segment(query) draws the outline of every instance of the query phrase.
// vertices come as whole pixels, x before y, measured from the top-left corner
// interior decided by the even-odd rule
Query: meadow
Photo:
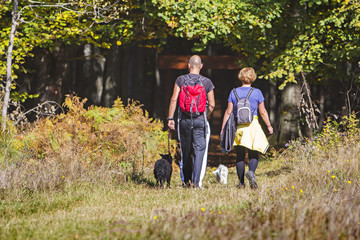
[[[156,189],[152,169],[153,164],[158,157],[155,150],[167,147],[166,132],[160,136],[163,146],[150,145],[154,148],[154,154],[144,154],[141,147],[132,151],[124,142],[122,151],[114,151],[120,146],[114,142],[113,128],[109,125],[119,113],[112,115],[113,109],[98,109],[97,115],[73,111],[70,116],[37,123],[36,127],[23,133],[15,132],[10,136],[2,137],[1,146],[2,150],[0,176],[0,239],[360,239],[360,133],[357,119],[353,117],[347,118],[341,123],[327,122],[323,130],[311,139],[291,140],[282,151],[272,149],[262,157],[256,174],[259,188],[254,190],[247,184],[245,189],[235,188],[238,183],[235,168],[230,166],[227,186],[219,184],[211,173],[215,168],[207,169],[202,189],[182,189],[178,166],[173,162],[172,188]],[[83,128],[75,128],[73,133],[56,132],[59,125],[63,131],[71,128],[64,126],[68,120],[70,125],[77,119],[74,114],[93,117],[81,119]],[[134,106],[121,121],[139,117]],[[138,163],[131,163],[131,157],[125,154],[131,150],[133,155],[138,152]],[[151,121],[144,131],[158,131]],[[95,127],[87,129],[85,122]],[[127,121],[127,126],[131,126],[134,121]],[[103,140],[97,142],[92,135]],[[65,136],[69,140],[60,142]],[[136,127],[131,132],[136,135]],[[93,144],[93,148],[84,148]],[[128,111],[120,106],[121,111]]]

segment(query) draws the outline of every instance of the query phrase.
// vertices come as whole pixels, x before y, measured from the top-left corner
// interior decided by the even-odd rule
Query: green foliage
[[[332,78],[344,78],[344,73],[341,69],[341,64],[355,61],[360,52],[359,44],[360,40],[359,28],[360,26],[359,15],[360,4],[354,1],[301,1],[300,4],[295,6],[299,11],[299,15],[294,19],[298,22],[293,23],[296,30],[291,40],[285,45],[285,50],[276,56],[269,67],[273,71],[264,78],[275,79],[284,79],[283,83],[280,87],[281,89],[289,82],[295,82],[295,76],[302,72],[307,73],[311,73],[311,79],[316,82],[320,82]],[[356,76],[356,80],[359,81],[359,76]]]
[[[17,80],[19,73],[23,72],[27,73],[30,69],[25,69],[24,64],[28,58],[34,57],[33,52],[34,48],[44,48],[54,51],[65,45],[90,43],[101,48],[109,48],[113,45],[119,45],[126,44],[132,41],[142,41],[146,39],[152,39],[161,34],[159,33],[154,34],[153,28],[157,27],[156,21],[149,20],[149,27],[144,31],[140,29],[145,29],[141,20],[145,17],[143,11],[143,5],[137,1],[122,1],[102,0],[98,1],[86,0],[73,0],[69,1],[65,0],[54,1],[48,0],[43,0],[39,1],[19,1],[18,14],[19,17],[17,26],[12,55],[12,79]],[[12,1],[0,1],[0,78],[6,77],[6,54],[8,49],[11,25],[12,10]],[[17,99],[27,99],[25,95],[19,96],[18,93],[11,96]],[[153,47],[151,44],[145,44],[149,47]]]
[[[170,33],[176,36],[195,40],[194,50],[203,51],[210,42],[222,43],[229,46],[244,56],[240,61],[243,66],[259,66],[262,78],[280,82],[280,89],[284,88],[287,83],[294,82],[301,72],[310,73],[309,80],[319,82],[337,77],[344,78],[344,73],[341,67],[348,62],[357,62],[360,51],[360,37],[359,33],[360,21],[360,5],[357,1],[319,0],[287,1],[243,1],[229,0],[217,1],[205,0],[199,1],[151,0],[159,9],[157,16],[166,22]],[[357,81],[359,81],[359,75],[355,75]]]
[[[31,98],[29,99],[36,98],[40,95],[38,94],[29,94],[26,92],[22,93],[18,92],[11,92],[11,99],[16,102],[18,101],[23,102],[25,102],[25,100]]]
[[[314,143],[314,147],[320,149],[326,153],[326,150],[330,148],[339,150],[343,148],[343,143],[346,142],[349,144],[359,145],[360,141],[360,132],[359,121],[354,114],[349,117],[343,117],[342,121],[339,123],[335,121],[328,119],[325,123],[323,128],[319,136]]]
[[[19,24],[17,29],[13,52],[13,68],[16,71],[25,71],[20,67],[25,61],[26,57],[33,57],[32,50],[36,47],[46,48],[54,50],[64,44],[79,44],[90,43],[103,48],[110,48],[113,44],[122,45],[134,40],[140,41],[146,39],[154,37],[150,27],[148,32],[138,30],[142,28],[140,24],[143,17],[143,5],[136,1],[123,1],[119,3],[115,1],[105,1],[75,0],[67,1],[63,0],[61,1],[53,1],[19,2]],[[0,55],[3,57],[7,50],[11,26],[11,18],[12,6],[11,1],[2,1],[0,4],[0,37]],[[6,63],[6,58],[0,58],[0,75],[5,75]]]
[[[318,83],[325,83],[332,79],[345,78],[343,67],[348,63],[358,62],[360,51],[360,5],[359,1],[343,0],[313,0],[291,1],[285,0],[277,1],[267,0],[253,1],[223,0],[219,1],[207,0],[194,1],[176,0],[126,1],[116,2],[107,0],[95,1],[86,0],[54,1],[19,2],[20,22],[17,28],[13,56],[14,56],[12,69],[14,78],[22,71],[28,71],[22,67],[27,57],[33,57],[32,51],[36,46],[55,50],[65,44],[77,44],[90,43],[103,48],[108,48],[114,44],[121,45],[136,41],[148,47],[163,48],[169,35],[194,41],[193,51],[203,51],[211,42],[229,46],[244,57],[239,60],[243,66],[256,66],[259,77],[279,82],[282,90],[290,82],[297,83],[300,73],[308,74],[306,79]],[[6,63],[5,59],[10,31],[12,6],[10,1],[1,1],[0,6],[0,77],[5,75]],[[351,72],[353,78],[358,82],[359,74]]]
[[[61,114],[53,118],[45,118],[37,121],[26,132],[26,134],[19,136],[15,144],[20,152],[27,152],[30,145],[32,150],[29,158],[35,160],[64,162],[79,161],[88,166],[98,166],[104,162],[118,167],[123,166],[129,166],[134,170],[139,171],[141,168],[151,166],[159,157],[160,153],[164,154],[168,152],[168,145],[167,132],[162,131],[163,123],[159,121],[149,118],[148,115],[137,102],[132,102],[125,107],[120,99],[116,100],[112,108],[95,107],[93,106],[87,110],[83,108],[86,99],[81,100],[77,97],[72,97],[68,96],[64,103],[64,107],[68,108],[67,113]],[[173,155],[176,150],[176,142],[171,139],[171,151]]]
[[[264,0],[255,2],[251,1],[239,1],[233,0],[213,1],[209,0],[193,1],[174,1],[152,0],[152,3],[159,7],[157,16],[162,19],[167,23],[170,33],[178,37],[197,40],[194,49],[200,51],[206,48],[207,44],[211,42],[215,42],[219,43],[223,42],[238,51],[246,55],[252,54],[254,56],[265,50],[264,39],[259,39],[264,45],[260,48],[260,44],[254,45],[254,39],[250,38],[257,34],[264,34],[266,30],[272,27],[271,22],[275,18],[279,17],[284,3]]]

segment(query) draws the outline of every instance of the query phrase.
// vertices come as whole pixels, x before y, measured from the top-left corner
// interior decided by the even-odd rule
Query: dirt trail
[[[236,155],[234,151],[229,152],[231,153],[223,154],[221,151],[220,142],[220,138],[219,134],[214,134],[210,136],[210,140],[208,154],[208,163],[207,167],[213,168],[213,167],[217,168],[220,164],[222,164],[228,167],[234,167],[235,165]],[[174,169],[175,172],[179,172],[179,168],[178,163],[180,159],[180,153],[179,151],[176,155],[176,164],[173,165]]]
[[[221,104],[220,99],[216,98],[216,107],[209,120],[211,128],[211,134],[209,146],[208,157],[208,167],[218,167],[219,164],[222,164],[228,167],[231,167],[235,165],[235,163],[236,155],[234,151],[229,152],[231,153],[224,154],[221,152],[220,141],[220,133],[223,117],[223,112],[226,110],[224,109],[228,106],[221,107]]]
[[[221,152],[220,141],[220,136],[218,135],[213,134],[212,136],[211,134],[210,141],[208,155],[208,167],[216,167],[220,164],[222,164],[228,167],[231,167],[235,165],[236,154],[232,150],[230,153],[224,154]]]

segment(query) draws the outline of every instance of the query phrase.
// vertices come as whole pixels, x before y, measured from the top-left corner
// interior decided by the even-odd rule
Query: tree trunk
[[[280,114],[278,130],[278,144],[284,145],[288,140],[292,139],[296,139],[302,134],[300,130],[299,121],[299,115],[298,106],[300,99],[300,86],[296,84],[288,84],[285,89],[281,93],[281,99]]]
[[[110,50],[106,56],[106,65],[104,75],[104,82],[102,100],[102,105],[106,107],[111,107],[118,96],[120,96],[121,77],[122,55],[122,49],[118,46],[113,46]]]
[[[10,90],[12,79],[11,66],[12,68],[12,56],[14,40],[18,16],[17,9],[18,11],[18,0],[14,0],[14,6],[12,16],[12,23],[9,42],[8,50],[7,55],[7,77],[5,89],[5,93],[4,100],[2,108],[2,128],[4,132],[6,128],[7,114],[7,113],[9,105],[10,95]]]

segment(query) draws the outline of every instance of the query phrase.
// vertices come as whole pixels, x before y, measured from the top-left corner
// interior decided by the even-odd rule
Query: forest
[[[3,79],[3,93],[5,106],[2,110],[3,122],[7,119],[7,109],[25,112],[46,101],[53,101],[61,105],[67,94],[75,94],[88,100],[87,105],[111,106],[118,97],[140,101],[151,116],[165,121],[172,83],[176,76],[187,69],[159,69],[159,59],[164,55],[233,55],[240,66],[254,66],[258,76],[258,86],[265,94],[271,120],[275,123],[278,133],[273,142],[282,144],[292,137],[308,136],[311,131],[320,129],[324,120],[330,116],[334,118],[359,112],[358,84],[359,80],[359,6],[357,1],[267,1],[193,1],[56,1],[23,1],[16,5],[16,15],[12,14],[15,6],[11,1],[2,1],[0,13],[1,18],[0,73]],[[219,116],[224,112],[223,102],[236,81],[235,70],[208,69],[204,74],[212,78],[218,87],[217,94]],[[225,82],[220,78],[226,78],[226,89],[216,82]],[[7,104],[10,99],[21,104]]]
[[[360,2],[355,0],[129,0],[0,0],[0,107],[1,111],[0,160],[0,238],[9,239],[245,239],[357,239],[360,235],[360,168],[359,164],[360,64]],[[189,71],[183,63],[193,54],[200,55],[205,62],[201,74],[210,78],[215,86],[216,107],[209,120],[212,132],[208,166],[202,191],[182,188],[178,166],[179,144],[175,132],[168,133],[166,121],[171,94],[176,77]],[[240,68],[252,66],[258,74],[254,86],[263,92],[274,134],[267,136],[271,146],[261,158],[257,175],[260,189],[236,189],[235,155],[233,151],[226,155],[221,154],[219,140],[221,123],[231,89],[239,84],[237,77]],[[172,187],[168,189],[156,189],[152,168],[159,155],[169,152],[174,156]],[[229,179],[227,186],[217,183],[212,173],[219,163],[229,166]]]

